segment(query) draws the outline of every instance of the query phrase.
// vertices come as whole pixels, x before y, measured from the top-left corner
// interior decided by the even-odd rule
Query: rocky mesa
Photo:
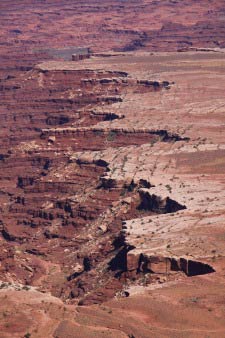
[[[128,337],[133,338],[162,337],[224,337],[225,323],[224,283],[225,269],[224,190],[225,149],[224,130],[225,26],[223,1],[105,1],[24,1],[1,1],[0,66],[0,170],[0,328],[2,337],[55,337]]]

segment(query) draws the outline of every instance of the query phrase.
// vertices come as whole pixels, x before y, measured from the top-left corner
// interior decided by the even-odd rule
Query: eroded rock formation
[[[71,304],[87,305],[112,300],[114,296],[126,297],[143,287],[156,288],[165,282],[176,301],[156,293],[153,303],[162,304],[161,312],[177,303],[176,294],[168,282],[181,283],[180,304],[188,304],[190,285],[201,295],[203,283],[209,298],[199,301],[199,308],[210,323],[217,326],[222,312],[221,300],[212,322],[208,318],[207,300],[221,290],[224,278],[224,160],[223,128],[224,122],[224,58],[223,54],[224,36],[223,1],[128,1],[80,1],[25,1],[1,1],[0,82],[0,118],[1,122],[0,141],[0,247],[0,286],[1,292],[13,291],[10,302],[3,301],[1,307],[12,304],[19,296],[13,293],[17,289],[35,304],[30,315],[29,301],[19,300],[30,316],[3,310],[1,319],[8,335],[18,328],[18,336],[28,337],[27,327],[33,327],[32,318],[36,316],[43,327],[39,335],[66,336],[77,331]],[[108,312],[113,329],[100,332],[98,319],[95,335],[123,337],[144,337],[161,335],[176,319],[156,329],[149,325],[156,314],[143,316],[141,305],[138,320],[129,323],[136,310],[129,312],[123,323],[128,322],[130,328],[123,328],[118,320],[122,315],[121,307],[115,315]],[[53,315],[43,301],[53,302],[54,318],[50,324],[45,320]],[[224,319],[223,323],[209,332],[220,336],[224,331]],[[79,46],[91,46],[91,52],[84,56]],[[205,322],[200,331],[198,321],[195,333],[206,334]],[[92,329],[85,331],[82,323],[79,327],[85,337],[91,335]],[[16,318],[17,325],[8,326],[7,317]],[[37,298],[43,314],[35,312]],[[191,329],[184,327],[179,333],[189,335]],[[137,329],[133,323],[140,322],[143,327]],[[102,307],[98,304],[93,311]]]

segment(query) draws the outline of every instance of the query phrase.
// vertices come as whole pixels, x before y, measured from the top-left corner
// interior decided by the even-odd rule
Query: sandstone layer
[[[2,337],[139,337],[225,337],[224,277],[225,273],[224,200],[225,142],[224,138],[225,42],[223,1],[139,1],[105,1],[78,2],[74,1],[24,1],[19,2],[1,1],[1,17],[0,120],[0,169],[0,281],[1,315],[0,326]],[[88,45],[88,57],[84,56]]]

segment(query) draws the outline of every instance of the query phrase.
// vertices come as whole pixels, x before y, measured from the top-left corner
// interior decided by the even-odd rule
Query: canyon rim
[[[225,96],[225,9],[223,0],[129,0],[82,0],[1,0],[0,8],[0,238],[0,338],[74,338],[109,338],[181,338],[225,338]]]

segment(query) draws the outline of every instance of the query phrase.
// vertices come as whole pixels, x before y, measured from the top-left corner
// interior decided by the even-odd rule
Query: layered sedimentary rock
[[[125,115],[113,113],[113,105],[123,102],[123,92],[153,95],[160,91],[170,90],[169,81],[138,80],[132,79],[127,72],[96,70],[46,70],[41,66],[26,72],[20,78],[16,87],[14,78],[6,79],[2,87],[4,107],[3,122],[8,138],[2,135],[1,167],[5,174],[1,177],[1,189],[3,205],[1,216],[1,231],[7,251],[11,247],[11,256],[2,259],[2,278],[8,280],[9,265],[19,281],[24,284],[38,285],[44,290],[48,290],[64,299],[80,299],[89,293],[88,302],[99,302],[112,296],[122,288],[123,282],[116,279],[116,274],[110,271],[110,262],[118,249],[124,244],[116,240],[120,232],[123,220],[139,216],[143,213],[148,214],[160,212],[169,212],[171,202],[160,202],[160,198],[151,205],[141,190],[141,186],[151,186],[147,181],[135,182],[131,179],[121,180],[110,179],[110,165],[99,156],[95,161],[81,156],[73,157],[76,152],[88,150],[94,151],[131,146],[139,146],[146,143],[153,144],[158,142],[173,143],[189,139],[162,129],[114,128],[109,126],[113,121],[123,119]],[[55,283],[48,279],[46,270],[43,265],[43,259],[49,261],[49,264],[59,266]],[[101,121],[105,123],[105,127],[94,126]],[[17,245],[21,254],[17,257],[15,250]],[[101,291],[96,288],[101,279]],[[21,263],[28,258],[29,265]],[[93,253],[87,249],[87,245],[92,247]],[[28,107],[30,114],[25,113]],[[109,270],[105,276],[104,270]],[[14,87],[9,84],[13,82]]]
[[[207,333],[221,337],[224,331],[224,204],[224,167],[225,163],[224,126],[224,78],[225,74],[223,1],[123,1],[29,1],[1,1],[0,66],[0,145],[0,262],[1,331],[7,336],[65,337],[79,333],[82,337],[161,337],[165,335],[203,336]],[[88,51],[88,58],[83,57],[83,51]]]

